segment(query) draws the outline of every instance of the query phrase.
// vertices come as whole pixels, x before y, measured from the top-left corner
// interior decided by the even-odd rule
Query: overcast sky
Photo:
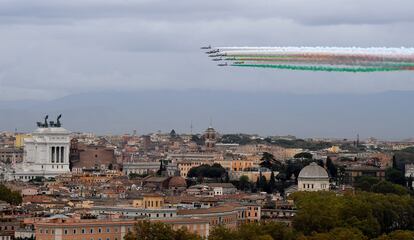
[[[198,48],[203,45],[224,46],[306,46],[414,47],[414,0],[377,1],[379,0],[212,0],[204,1],[186,0],[0,0],[0,100],[43,99],[53,99],[73,94],[93,91],[159,89],[185,89],[292,92],[297,93],[327,93],[331,92],[360,93],[394,90],[414,90],[414,78],[412,72],[366,73],[331,73],[291,72],[286,70],[221,68],[215,66]]]

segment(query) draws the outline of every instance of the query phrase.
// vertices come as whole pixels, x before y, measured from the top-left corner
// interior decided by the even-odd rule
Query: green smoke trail
[[[256,62],[269,62],[274,64],[276,62],[288,62],[307,63],[311,63],[313,62],[322,64],[343,65],[355,66],[359,65],[363,67],[369,66],[374,67],[414,67],[414,62],[397,60],[393,61],[381,61],[359,60],[355,61],[349,60],[325,59],[313,59],[308,57],[282,56],[248,56],[250,57],[244,56],[239,56],[235,57],[226,58],[225,60],[241,61]]]
[[[287,65],[277,65],[255,64],[231,64],[231,66],[244,67],[270,68],[282,69],[295,70],[316,71],[335,72],[371,72],[392,71],[396,71],[405,70],[405,69],[398,67],[355,67],[351,68],[343,67],[319,66],[309,66]]]
[[[261,59],[241,58],[237,58],[232,61],[242,61],[246,63],[252,63],[260,65],[276,65],[297,64],[313,64],[334,65],[338,65],[358,67],[372,67],[395,68],[414,67],[414,63],[410,62],[383,62],[361,61],[356,62],[350,61],[339,61],[317,60],[316,61],[305,59]]]

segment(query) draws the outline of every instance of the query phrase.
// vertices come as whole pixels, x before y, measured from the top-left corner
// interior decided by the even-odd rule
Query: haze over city
[[[414,133],[408,126],[414,119],[403,103],[413,97],[414,81],[410,72],[375,73],[362,74],[306,72],[260,69],[228,69],[218,68],[207,59],[198,47],[210,44],[217,46],[306,46],[411,47],[414,35],[410,29],[414,20],[410,10],[414,7],[412,1],[317,1],[257,1],[253,4],[249,1],[211,1],[205,2],[183,1],[54,1],[42,0],[38,1],[3,1],[0,6],[0,32],[2,36],[0,63],[0,107],[10,112],[0,117],[1,129],[6,130],[20,129],[29,131],[32,126],[28,118],[23,122],[18,106],[25,105],[20,100],[52,101],[44,104],[48,105],[75,98],[82,93],[85,108],[110,104],[112,94],[127,94],[154,91],[158,102],[186,101],[198,103],[200,112],[192,116],[184,111],[169,116],[170,123],[154,124],[160,116],[153,100],[136,102],[136,111],[120,99],[118,107],[123,117],[111,119],[112,127],[96,119],[96,125],[104,125],[110,129],[94,127],[90,130],[102,133],[120,133],[136,129],[141,132],[151,132],[175,128],[186,132],[192,120],[199,130],[208,125],[210,117],[219,130],[226,132],[256,132],[263,135],[282,134],[294,134],[305,137],[315,136],[350,137],[359,132],[364,136],[372,136],[388,139],[399,139],[411,137]],[[223,108],[221,103],[204,99],[194,99],[197,92],[208,92],[209,99],[221,94],[224,102],[227,90],[234,100],[253,104],[235,113],[231,108]],[[272,103],[266,103],[267,108],[260,111],[260,95],[273,96],[275,101],[290,102],[292,98],[298,98],[297,111],[310,111],[306,116],[295,113],[295,109],[272,107]],[[334,102],[344,96],[348,99],[359,99],[373,104],[348,113],[346,117],[329,121],[330,117],[341,115],[341,109],[358,108],[358,104],[353,100]],[[62,106],[61,112],[72,121],[70,114],[85,114],[80,109],[77,113],[71,106]],[[377,103],[377,96],[373,93],[397,96],[398,100],[392,98],[385,102]],[[331,102],[333,106],[311,105],[307,103],[308,93],[311,100]],[[88,130],[89,125],[79,121],[70,126],[75,129]],[[383,104],[381,112],[376,111],[375,120],[369,110]],[[103,94],[109,94],[100,104],[90,104]],[[105,109],[95,109],[97,115],[105,119]],[[39,107],[33,116],[50,111]],[[142,116],[138,109],[153,109]],[[248,120],[241,118],[240,111],[246,116],[257,116]],[[274,121],[262,121],[260,115],[268,117]],[[159,112],[167,114],[169,110],[160,108]],[[399,120],[392,119],[391,115],[399,116]],[[223,110],[215,112],[215,107]],[[233,118],[232,113],[240,116]],[[328,123],[330,130],[325,130]],[[20,125],[13,126],[14,121]],[[394,91],[409,91],[401,93]]]

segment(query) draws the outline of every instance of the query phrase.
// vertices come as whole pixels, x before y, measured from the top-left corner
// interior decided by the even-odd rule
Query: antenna
[[[193,124],[191,120],[190,125],[190,133],[192,136],[193,132]]]
[[[360,142],[359,138],[359,134],[357,134],[357,140],[356,145],[358,148],[359,144],[359,140]]]

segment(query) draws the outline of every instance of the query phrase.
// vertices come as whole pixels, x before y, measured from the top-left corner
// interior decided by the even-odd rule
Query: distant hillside
[[[178,132],[190,132],[190,124],[193,123],[194,131],[201,131],[208,126],[211,118],[214,126],[219,132],[232,133],[242,132],[249,133],[258,133],[264,135],[284,135],[291,134],[303,137],[320,136],[355,137],[358,132],[362,138],[372,136],[380,138],[395,139],[414,137],[414,113],[412,106],[414,99],[414,92],[391,92],[359,95],[355,94],[307,95],[283,94],[262,92],[256,93],[221,91],[186,91],[109,92],[89,93],[73,95],[51,101],[40,101],[0,102],[0,130],[13,130],[32,131],[35,127],[35,122],[40,120],[47,113],[53,118],[60,113],[64,114],[62,120],[65,127],[73,131],[84,131],[102,133],[120,133],[131,132],[135,129],[140,133],[153,132],[159,130],[168,131],[174,128]]]

